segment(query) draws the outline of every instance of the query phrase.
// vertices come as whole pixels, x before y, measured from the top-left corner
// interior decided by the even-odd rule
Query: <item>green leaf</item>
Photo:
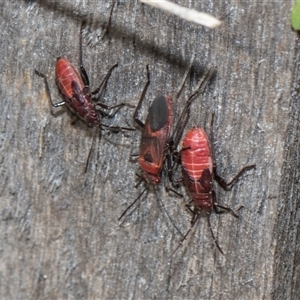
[[[291,16],[291,21],[292,27],[296,30],[300,30],[300,2],[299,0],[295,0],[295,1]]]

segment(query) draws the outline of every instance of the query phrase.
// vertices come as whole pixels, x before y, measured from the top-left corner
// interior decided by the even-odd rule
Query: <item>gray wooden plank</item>
[[[77,1],[61,1],[10,1],[2,4],[0,59],[1,130],[0,233],[0,298],[40,299],[44,298],[139,299],[296,299],[299,292],[297,258],[299,254],[298,229],[299,110],[298,105],[298,35],[290,29],[289,18],[292,1],[226,1],[193,1],[177,3],[220,16],[230,11],[220,28],[211,30],[189,23],[134,1],[117,1],[108,35],[100,39],[111,2]],[[211,222],[225,256],[218,252],[209,233],[205,219],[201,219],[183,246],[168,260],[180,237],[157,202],[158,197],[162,200],[170,214],[182,231],[188,230],[190,217],[183,207],[189,196],[183,188],[184,199],[167,194],[162,185],[147,196],[130,216],[120,223],[117,219],[128,204],[138,196],[140,188],[135,189],[137,164],[130,160],[130,154],[138,150],[140,132],[105,135],[95,144],[87,174],[84,169],[94,132],[80,121],[71,126],[71,114],[65,109],[52,109],[49,103],[42,80],[34,74],[35,67],[48,75],[53,99],[61,99],[54,80],[55,57],[65,56],[77,66],[80,22],[87,21],[84,42],[84,63],[90,77],[92,87],[96,87],[110,67],[118,61],[119,65],[111,76],[103,100],[109,105],[122,101],[135,105],[145,82],[145,65],[149,63],[151,80],[142,114],[145,119],[148,105],[159,93],[174,95],[191,59],[195,55],[195,66],[181,98],[174,102],[174,118],[178,117],[184,101],[208,66],[217,66],[217,76],[204,95],[194,103],[188,128],[194,125],[205,127],[209,131],[209,118],[215,113],[214,150],[219,172],[226,178],[232,178],[244,165],[256,163],[257,169],[247,173],[231,192],[222,191],[216,184],[215,189],[220,203],[239,211],[240,218],[236,220],[229,215],[212,215]],[[112,119],[104,119],[105,124],[132,125],[133,109],[124,108]]]

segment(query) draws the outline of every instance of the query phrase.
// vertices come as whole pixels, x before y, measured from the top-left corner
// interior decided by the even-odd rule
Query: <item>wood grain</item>
[[[213,30],[194,25],[132,0],[116,2],[108,34],[101,38],[110,10],[111,1],[18,1],[1,3],[0,84],[1,114],[0,123],[0,298],[5,299],[230,299],[298,299],[299,291],[299,167],[299,56],[300,44],[296,33],[291,30],[289,18],[292,1],[176,1],[176,3],[218,16],[226,14],[221,27]],[[227,179],[232,178],[244,165],[256,163],[256,170],[248,172],[230,192],[226,192],[216,185],[215,190],[220,203],[239,211],[238,221],[230,215],[212,216],[211,223],[226,256],[221,255],[215,247],[204,217],[177,253],[168,259],[181,238],[156,200],[161,199],[179,228],[184,232],[190,227],[190,216],[183,207],[189,196],[183,188],[184,199],[165,192],[163,184],[156,190],[151,191],[121,224],[117,220],[121,213],[139,194],[142,187],[136,188],[138,167],[129,155],[138,151],[140,132],[112,134],[102,133],[101,139],[96,139],[87,173],[83,171],[95,132],[79,121],[71,126],[72,116],[65,108],[52,109],[48,100],[42,79],[34,74],[34,68],[48,75],[53,99],[60,101],[61,97],[55,84],[54,67],[56,57],[64,56],[78,66],[79,29],[82,21],[87,23],[84,33],[84,62],[91,81],[92,88],[96,88],[108,69],[118,61],[119,67],[112,74],[102,101],[109,105],[125,102],[135,106],[146,80],[145,65],[149,64],[151,81],[140,118],[145,119],[149,103],[160,93],[174,96],[185,72],[194,56],[194,67],[181,97],[174,104],[174,119],[178,116],[185,100],[209,66],[217,66],[217,75],[204,94],[193,105],[191,118],[187,128],[196,125],[209,129],[209,118],[215,112],[214,153],[219,173]],[[133,108],[124,108],[112,119],[102,119],[108,125],[133,126]]]

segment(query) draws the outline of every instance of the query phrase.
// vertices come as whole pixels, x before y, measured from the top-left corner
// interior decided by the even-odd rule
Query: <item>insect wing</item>
[[[212,175],[209,169],[208,168],[203,170],[202,175],[199,181],[199,182],[203,188],[203,192],[210,192],[212,189]]]
[[[171,106],[171,98],[166,96],[157,96],[150,107],[148,116],[146,120],[145,127],[141,140],[139,163],[144,171],[154,174],[158,174],[161,170],[164,160],[165,156],[165,152],[167,148],[170,134],[170,129],[172,121]]]
[[[64,96],[66,98],[71,98],[73,97],[73,93],[72,82],[76,82],[81,90],[83,90],[84,86],[83,82],[80,76],[77,71],[73,66],[67,59],[59,57],[57,60],[55,68],[57,85]]]

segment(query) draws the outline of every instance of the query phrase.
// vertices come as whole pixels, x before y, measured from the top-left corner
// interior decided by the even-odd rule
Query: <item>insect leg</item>
[[[100,126],[101,128],[104,127],[108,130],[114,132],[118,132],[122,130],[134,131],[137,129],[128,127],[115,126],[112,126],[106,125],[102,123],[101,124]]]
[[[223,189],[227,191],[231,190],[233,186],[246,171],[256,168],[256,167],[255,163],[254,165],[250,165],[245,167],[241,169],[238,173],[230,182],[226,182],[223,178],[218,175],[216,170],[216,166],[214,166],[213,170],[213,174],[214,178]]]
[[[118,221],[120,221],[130,208],[135,205],[136,202],[138,201],[148,188],[148,184],[145,188],[135,200],[126,208],[118,219]]]
[[[85,69],[83,65],[82,50],[82,38],[83,22],[81,24],[79,39],[79,61],[81,77],[86,87],[90,86],[89,85],[89,78]]]
[[[207,216],[207,220],[210,231],[215,244],[218,249],[221,253],[223,256],[224,254],[224,253],[218,243],[218,241],[215,236],[212,229],[210,221],[210,213],[208,213]]]
[[[87,171],[90,160],[91,155],[93,147],[94,147],[95,138],[96,134],[98,131],[99,130],[95,130],[98,128],[94,128],[94,134],[93,132],[92,142],[89,152],[88,157],[87,159],[84,173],[88,172]],[[100,133],[101,135],[101,131],[100,129]]]
[[[184,196],[169,186],[171,181],[172,186],[176,188],[179,186],[177,185],[183,181],[183,179],[182,178],[174,180],[173,175],[174,167],[173,169],[174,163],[172,166],[172,159],[170,154],[167,154],[166,157],[167,164],[165,165],[163,171],[168,174],[167,179],[167,184],[165,184],[165,188],[168,192],[171,191],[178,196],[182,197]]]
[[[167,209],[166,209],[165,205],[157,193],[156,192],[156,196],[158,200],[159,204],[161,207],[165,212],[173,226],[178,232],[182,237],[183,235],[182,233],[175,223],[171,217]]]
[[[98,93],[103,85],[107,85],[106,84],[112,72],[112,70],[118,66],[118,63],[117,63],[111,67],[104,78],[99,86],[95,91],[91,92],[91,95],[94,95]]]
[[[53,103],[50,92],[50,90],[46,76],[42,73],[36,70],[35,69],[35,74],[39,76],[44,79],[45,86],[48,97],[50,100],[51,104],[53,107],[57,107],[61,106],[65,104],[65,101],[62,101],[57,103]]]
[[[232,208],[228,207],[222,206],[217,203],[216,196],[214,191],[212,191],[212,198],[213,204],[213,208],[216,214],[220,214],[224,213],[224,211],[228,212],[229,213],[234,216],[234,217],[239,218],[237,214],[236,214]],[[222,209],[224,210],[219,210]]]
[[[182,244],[189,234],[190,232],[193,228],[200,216],[200,215],[196,210],[196,212],[190,209],[189,204],[186,204],[186,206],[193,214],[193,219],[192,219],[190,228],[188,230],[185,234],[180,241],[178,245],[175,249],[171,254],[169,257],[169,258],[172,257]]]
[[[147,80],[144,87],[141,95],[137,106],[134,113],[133,118],[136,123],[142,128],[146,127],[145,126],[145,125],[142,121],[138,119],[138,112],[142,104],[142,102],[144,98],[148,87],[150,83],[149,66],[148,64],[146,67],[147,74],[146,76]]]

